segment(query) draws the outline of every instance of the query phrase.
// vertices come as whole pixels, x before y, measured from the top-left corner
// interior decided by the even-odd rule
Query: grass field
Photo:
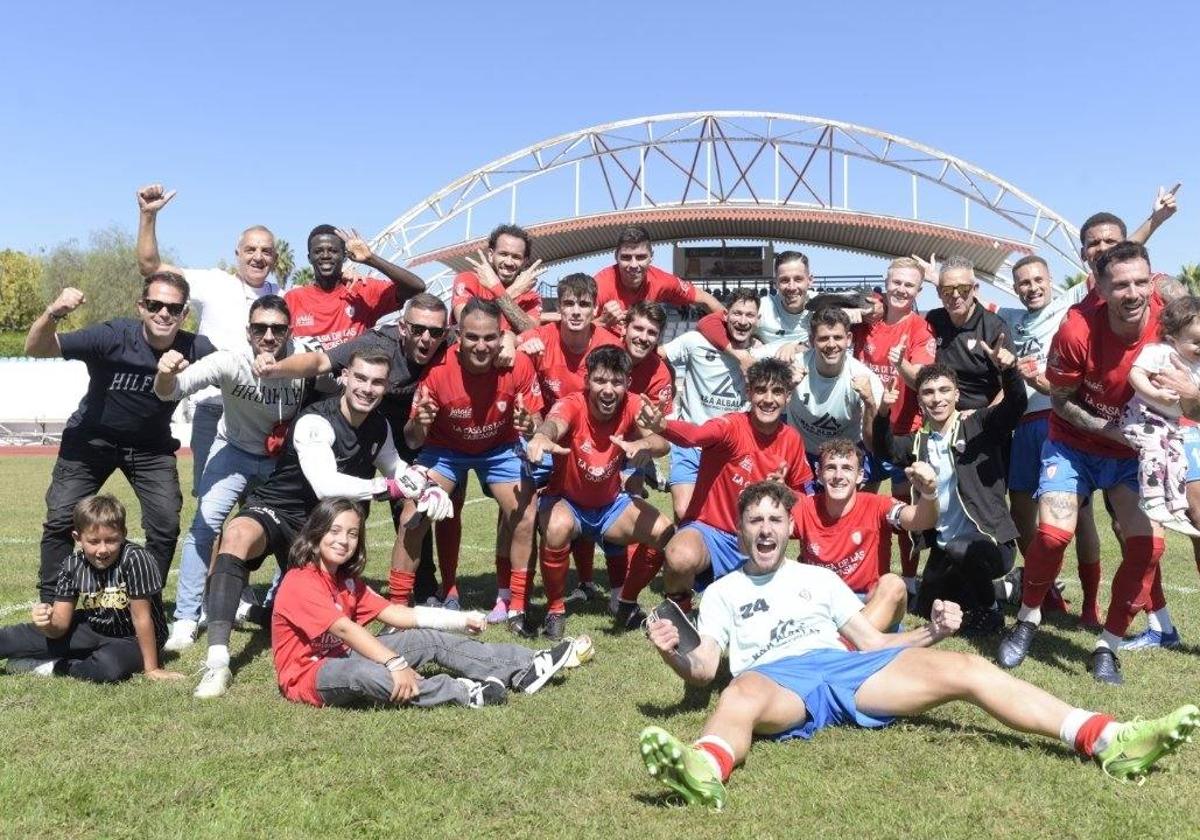
[[[1008,733],[976,709],[959,704],[881,731],[828,730],[809,743],[760,743],[730,785],[730,805],[720,814],[676,808],[645,775],[636,751],[637,731],[652,721],[688,738],[696,734],[716,694],[685,689],[638,634],[612,636],[600,608],[572,617],[569,632],[593,634],[597,660],[533,697],[514,697],[505,708],[350,711],[301,707],[282,701],[275,687],[267,633],[234,632],[235,683],[223,700],[202,703],[190,697],[195,681],[98,687],[61,679],[0,675],[0,739],[6,756],[0,774],[0,832],[6,837],[379,837],[386,836],[478,837],[579,836],[653,838],[810,836],[815,837],[1194,837],[1200,835],[1200,747],[1183,751],[1140,787],[1115,783],[1056,743]],[[1125,655],[1126,686],[1117,690],[1093,684],[1085,669],[1091,640],[1067,618],[1048,625],[1019,674],[1076,704],[1123,717],[1159,714],[1200,696],[1200,648]],[[0,457],[0,623],[24,622],[33,593],[44,495],[52,456]],[[487,501],[465,508],[462,587],[467,606],[490,607],[494,511]],[[1200,591],[1189,545],[1173,535],[1165,565],[1170,604],[1187,641],[1200,635]],[[392,538],[383,509],[371,519],[368,577],[382,587]],[[203,663],[202,643],[166,665],[192,675]],[[134,509],[131,491],[119,476],[109,485]],[[1107,534],[1105,574],[1116,568],[1115,544]],[[508,641],[507,633],[493,627],[484,639]],[[972,650],[965,640],[949,640],[948,649]],[[1068,567],[1068,598],[1080,592]],[[189,523],[193,508],[189,498],[182,521]],[[191,462],[180,460],[186,483]]]

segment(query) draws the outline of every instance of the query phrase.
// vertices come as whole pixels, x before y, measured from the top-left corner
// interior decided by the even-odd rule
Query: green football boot
[[[707,757],[696,747],[686,745],[660,727],[650,726],[642,731],[639,738],[641,756],[650,775],[677,793],[690,805],[706,805],[719,810],[724,806],[726,794],[725,788]]]
[[[1177,750],[1181,744],[1192,740],[1191,733],[1200,723],[1200,710],[1194,705],[1188,704],[1163,717],[1151,720],[1130,722],[1122,725],[1112,743],[1094,757],[1105,772],[1116,778],[1124,780],[1142,780],[1149,769],[1161,758]]]

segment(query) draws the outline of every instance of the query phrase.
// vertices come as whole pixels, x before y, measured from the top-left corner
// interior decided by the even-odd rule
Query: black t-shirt
[[[77,549],[64,561],[56,586],[54,600],[76,602],[77,615],[99,634],[110,637],[131,637],[137,635],[128,603],[133,599],[148,599],[151,606],[151,614],[157,640],[161,643],[167,636],[167,627],[161,600],[162,581],[158,565],[144,547],[127,541],[122,547],[119,560],[107,569],[97,569],[86,558],[82,550]]]
[[[991,347],[1003,332],[1006,338],[1002,346],[1015,353],[1010,329],[999,316],[985,309],[981,303],[976,302],[975,310],[961,327],[954,325],[944,308],[937,308],[927,314],[926,319],[936,340],[935,362],[949,366],[957,373],[960,395],[957,407],[960,410],[977,409],[988,405],[1001,390],[1000,374],[980,345],[985,342]]]
[[[85,439],[98,438],[113,444],[158,452],[174,452],[180,445],[170,434],[170,419],[178,402],[161,400],[152,392],[159,359],[167,350],[154,350],[146,339],[141,321],[133,319],[115,319],[58,336],[63,358],[85,362],[89,375],[88,388],[77,409],[67,421],[63,435],[79,435]],[[171,347],[193,363],[216,349],[207,338],[180,329]]]
[[[371,412],[359,427],[353,427],[340,411],[340,395],[325,399],[302,410],[289,428],[283,452],[267,480],[250,494],[245,503],[246,507],[268,507],[299,521],[306,518],[319,501],[301,467],[295,443],[295,435],[303,419],[311,415],[321,418],[333,431],[332,449],[338,473],[364,479],[372,478],[376,471],[374,460],[388,437],[388,424],[378,410]]]

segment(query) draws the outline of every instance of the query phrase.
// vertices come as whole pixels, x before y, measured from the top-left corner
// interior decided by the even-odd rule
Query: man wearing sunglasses
[[[177,652],[192,646],[199,624],[204,586],[213,544],[228,514],[248,490],[268,478],[277,460],[286,426],[301,408],[305,382],[303,378],[260,378],[251,368],[256,357],[263,355],[276,359],[285,357],[290,349],[290,313],[284,300],[275,294],[258,298],[251,306],[242,349],[220,350],[193,364],[180,353],[168,350],[159,360],[153,389],[160,399],[173,402],[215,386],[221,391],[222,411],[215,440],[196,491],[199,503],[182,551],[174,623],[164,649]]]
[[[39,582],[41,601],[52,603],[59,567],[75,546],[72,537],[72,512],[77,502],[100,491],[106,480],[118,469],[127,477],[140,503],[147,548],[157,560],[164,581],[176,548],[182,499],[174,453],[181,444],[171,436],[170,420],[177,403],[160,401],[151,390],[160,357],[173,350],[191,363],[215,351],[209,339],[179,329],[187,310],[189,288],[185,279],[177,273],[161,272],[146,278],[138,308],[139,319],[115,319],[68,333],[57,334],[57,324],[86,302],[82,291],[65,288],[31,327],[24,348],[28,357],[78,359],[86,364],[89,376],[88,389],[65,427],[46,499],[47,513],[43,528]]]

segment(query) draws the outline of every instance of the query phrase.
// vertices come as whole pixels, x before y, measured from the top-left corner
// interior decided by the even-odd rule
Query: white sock
[[[206,663],[206,668],[211,668],[228,667],[230,662],[229,648],[225,645],[213,645],[208,648]]]
[[[1157,632],[1161,632],[1163,628],[1156,611],[1151,611],[1147,613],[1148,629]]]
[[[1070,711],[1064,719],[1060,727],[1059,737],[1067,746],[1073,749],[1080,729],[1095,713],[1084,709],[1075,708]]]
[[[1159,622],[1161,628],[1161,632],[1168,634],[1173,633],[1175,629],[1168,610],[1166,607],[1152,612],[1151,616]]]
[[[54,659],[49,659],[41,663],[32,669],[32,673],[39,676],[50,677],[54,676],[54,669],[60,659]]]
[[[1039,626],[1042,619],[1041,607],[1029,607],[1023,604],[1019,607],[1016,618],[1020,621],[1025,621]]]
[[[1115,653],[1118,649],[1122,639],[1109,631],[1104,630],[1096,641],[1094,649],[1107,649]]]
[[[728,756],[731,768],[734,761],[734,753],[728,742],[716,735],[706,735],[694,742],[694,746],[698,747],[702,744],[708,744],[715,747]],[[712,754],[705,749],[698,750],[710,764],[717,778],[724,780],[720,764]]]

